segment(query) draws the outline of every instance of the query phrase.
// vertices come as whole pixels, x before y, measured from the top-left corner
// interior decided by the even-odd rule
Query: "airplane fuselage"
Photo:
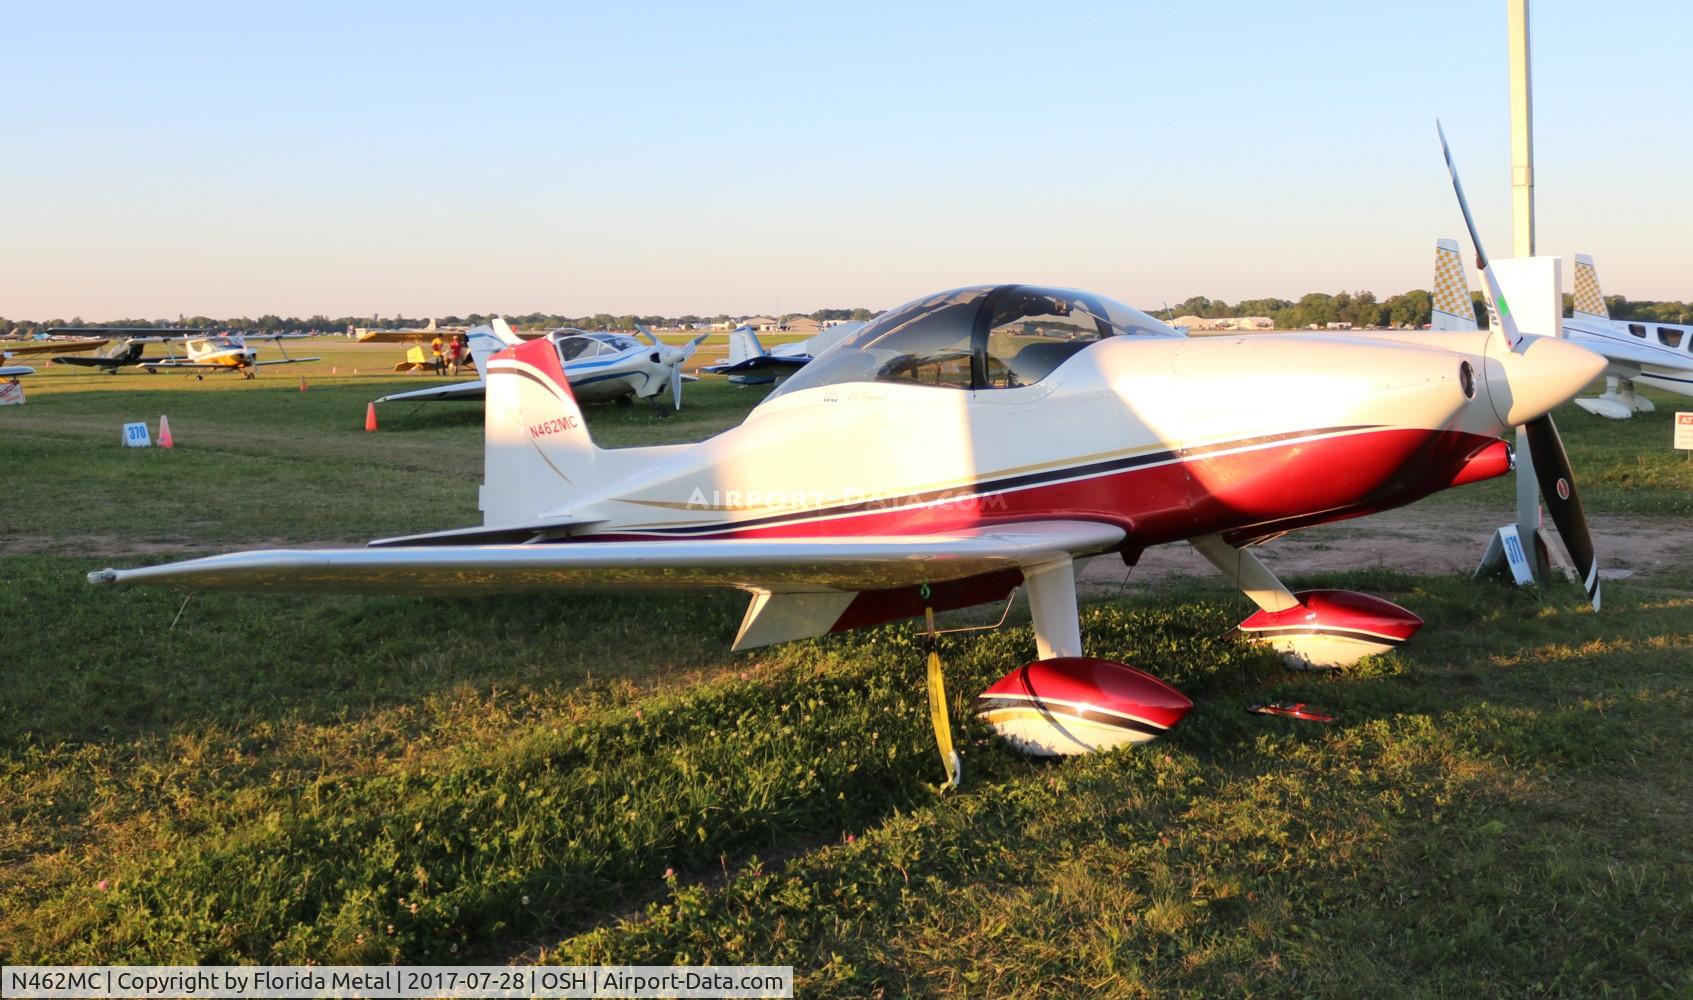
[[[667,449],[645,462],[649,449],[603,453],[630,462],[633,472],[569,503],[567,513],[599,521],[579,534],[584,540],[918,534],[1039,518],[1107,521],[1120,525],[1136,547],[1220,532],[1245,540],[1408,503],[1449,486],[1505,473],[1511,465],[1487,374],[1486,333],[1425,336],[1421,346],[1371,337],[1110,338],[1089,346],[1034,386],[978,390],[888,382],[846,382],[779,395],[756,408],[743,424],[698,445]],[[585,430],[531,427],[540,438]]]
[[[1642,357],[1640,362],[1612,360],[1605,374],[1682,395],[1693,396],[1693,327],[1678,325],[1622,320],[1602,320],[1583,317],[1571,317],[1564,320],[1564,334],[1571,341],[1606,355],[1609,344],[1625,345],[1631,356]]]

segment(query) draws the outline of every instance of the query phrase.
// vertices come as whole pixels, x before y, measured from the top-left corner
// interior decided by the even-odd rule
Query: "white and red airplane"
[[[1132,308],[1086,291],[1004,284],[944,291],[888,311],[789,379],[734,428],[698,444],[606,450],[594,444],[552,340],[510,346],[488,361],[481,526],[374,542],[364,549],[253,551],[90,575],[91,581],[226,589],[417,594],[623,588],[738,588],[751,598],[733,647],[743,649],[1005,599],[1018,585],[1028,590],[1038,662],[1008,674],[977,702],[988,724],[1031,753],[1075,753],[1149,739],[1176,723],[1192,704],[1176,690],[1130,666],[1084,657],[1074,580],[1078,561],[1113,554],[1132,564],[1148,546],[1187,541],[1260,605],[1240,630],[1310,664],[1340,665],[1405,642],[1422,623],[1413,613],[1371,595],[1329,590],[1290,592],[1249,548],[1291,530],[1372,513],[1509,471],[1513,458],[1502,432],[1526,424],[1551,513],[1597,607],[1597,565],[1571,473],[1549,411],[1573,397],[1606,362],[1567,340],[1520,335],[1506,307],[1500,328],[1469,333],[1189,337]]]

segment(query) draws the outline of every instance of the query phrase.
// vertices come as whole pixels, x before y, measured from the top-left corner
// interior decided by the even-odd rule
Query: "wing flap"
[[[1044,565],[1056,559],[1093,554],[1118,546],[1126,535],[1119,526],[1098,523],[1053,521],[1011,524],[941,535],[641,542],[569,542],[556,544],[407,546],[384,548],[251,551],[128,570],[109,569],[88,574],[90,582],[179,586],[195,589],[406,594],[508,593],[560,589],[732,588],[753,591],[876,590],[961,579],[995,571]]]

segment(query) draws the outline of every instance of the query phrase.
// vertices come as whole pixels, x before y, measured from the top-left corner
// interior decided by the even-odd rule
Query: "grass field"
[[[257,381],[45,372],[29,383],[29,404],[0,411],[0,456],[9,486],[0,589],[7,643],[0,707],[0,958],[8,962],[714,962],[795,964],[803,995],[1133,995],[1686,994],[1693,991],[1693,600],[1684,583],[1607,584],[1604,614],[1587,610],[1573,586],[1521,592],[1464,579],[1368,573],[1305,582],[1365,589],[1410,606],[1429,622],[1413,645],[1331,677],[1289,673],[1229,633],[1247,604],[1222,586],[1147,587],[1083,612],[1086,647],[1163,675],[1200,705],[1172,736],[1141,749],[1042,766],[1014,756],[964,716],[969,696],[1033,655],[1027,626],[949,638],[944,652],[968,770],[964,790],[942,796],[925,715],[920,645],[904,625],[734,656],[726,652],[744,601],[735,595],[426,600],[171,593],[89,588],[86,569],[256,543],[361,539],[473,522],[479,469],[479,407],[383,411],[380,433],[361,430],[366,400],[423,379],[369,374],[400,353],[328,342],[323,363],[267,373]],[[1570,409],[1558,415],[1592,513],[1636,515],[1684,531],[1693,471],[1669,452],[1666,414],[1611,425]],[[593,407],[588,420],[602,444],[699,439],[737,421],[759,394],[707,381],[689,385],[685,412],[662,420],[643,408]],[[119,423],[169,414],[178,449],[135,453],[118,447]],[[1246,715],[1244,706],[1263,699],[1312,700],[1340,716],[1330,726]],[[1436,499],[1456,514],[1508,506],[1508,485],[1490,482]]]

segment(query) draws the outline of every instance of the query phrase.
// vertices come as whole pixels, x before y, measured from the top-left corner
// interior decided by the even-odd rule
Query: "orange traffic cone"
[[[367,410],[365,422],[365,430],[368,432],[373,432],[378,430],[377,414],[376,413],[374,402],[367,403]]]
[[[174,442],[168,422],[168,418],[161,414],[158,438],[158,447],[165,448],[174,448]]]
[[[299,392],[305,392],[308,390],[307,381],[303,374],[300,380]]]
[[[338,366],[332,366],[332,370],[331,372],[332,376],[338,374]]]

